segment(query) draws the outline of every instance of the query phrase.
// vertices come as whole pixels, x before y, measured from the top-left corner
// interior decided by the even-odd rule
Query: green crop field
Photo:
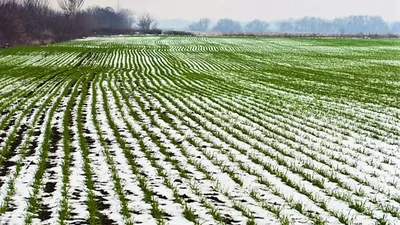
[[[159,224],[182,225],[241,224],[245,225],[300,224],[351,224],[355,225],[400,224],[400,39],[290,39],[221,37],[114,36],[83,39],[39,47],[16,47],[0,50],[0,224]]]

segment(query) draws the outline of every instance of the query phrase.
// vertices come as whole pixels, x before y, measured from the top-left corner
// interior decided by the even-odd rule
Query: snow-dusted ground
[[[18,51],[0,58],[0,224],[173,224],[257,224],[262,225],[285,224],[400,224],[400,88],[399,40],[271,39],[260,38],[156,37],[137,37],[114,36],[81,39],[26,51]]]

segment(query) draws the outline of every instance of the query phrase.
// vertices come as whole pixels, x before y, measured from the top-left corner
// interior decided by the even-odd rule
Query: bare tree
[[[24,22],[23,13],[24,13],[19,4],[19,1],[15,0],[0,0],[0,48],[4,46],[6,42],[12,44],[20,42],[26,40],[25,30],[25,26]]]
[[[134,22],[134,14],[129,10],[121,8],[117,13],[110,7],[100,8],[102,7],[93,7],[86,10],[80,10],[85,0],[58,0],[64,11],[62,12],[52,9],[49,4],[52,0],[0,0],[0,48],[6,46],[8,42],[10,45],[23,44],[25,45],[30,44],[45,44],[60,41],[68,40],[91,35],[95,32],[104,29],[108,30],[109,34],[118,34],[122,31],[129,32]],[[153,28],[155,24],[153,20],[149,29]]]
[[[123,28],[127,29],[132,29],[133,24],[134,26],[135,21],[134,12],[129,9],[119,9],[117,12],[117,14],[121,21],[120,27]]]
[[[217,23],[213,28],[212,31],[218,32],[231,33],[238,32],[242,32],[242,28],[240,23],[231,19],[220,19]]]
[[[23,6],[26,8],[36,8],[40,10],[48,10],[50,6],[50,4],[49,0],[23,0]]]
[[[203,18],[198,21],[193,23],[189,26],[189,30],[194,31],[198,31],[203,32],[208,31],[210,25],[210,21],[212,21],[208,18]]]
[[[22,0],[21,3],[24,10],[24,17],[25,22],[26,32],[30,33],[34,39],[41,39],[44,32],[44,31],[48,29],[49,21],[47,19],[50,12],[50,5],[49,0]]]
[[[147,13],[143,13],[145,14],[140,15],[138,19],[137,25],[140,30],[144,31],[148,31],[157,29],[157,26],[158,24],[155,18],[149,14]]]
[[[80,9],[83,5],[84,4],[84,0],[58,0],[58,3],[60,7],[67,15],[72,16],[72,17],[76,15],[76,14]]]
[[[252,33],[263,33],[267,32],[268,27],[269,29],[269,24],[263,21],[257,20],[253,20],[245,25],[244,30],[245,32]]]

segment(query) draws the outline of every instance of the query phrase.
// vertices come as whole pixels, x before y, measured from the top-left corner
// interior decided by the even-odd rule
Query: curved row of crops
[[[18,47],[0,51],[0,224],[7,224],[290,224],[400,224],[400,218],[400,76],[400,41],[394,40],[285,39],[200,37],[107,37],[72,41],[45,47]]]

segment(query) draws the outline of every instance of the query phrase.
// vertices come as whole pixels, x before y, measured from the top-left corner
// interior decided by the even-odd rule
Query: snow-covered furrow
[[[277,109],[272,112],[271,113],[277,117],[282,118],[287,121],[283,121],[283,124],[290,124],[290,121],[294,118],[288,118],[294,113],[292,113],[288,110],[284,108],[278,108],[275,106],[267,102],[260,103],[252,101],[248,101],[250,100],[246,98],[244,99],[239,99],[240,102],[248,102],[249,104],[254,110],[264,114],[266,110],[270,111],[271,107]],[[342,131],[344,130],[337,128],[339,127],[333,127],[332,125],[323,123],[325,124],[321,128],[321,123],[317,123],[318,130],[319,129],[324,129],[322,128],[327,126],[331,129],[333,129],[337,132],[333,133],[336,135],[344,132]],[[307,122],[308,123],[309,118],[299,117],[299,121]],[[343,141],[341,140],[332,140],[333,144],[337,141]],[[371,149],[369,150],[376,151],[375,149]],[[346,132],[350,131],[346,128]],[[295,128],[299,125],[295,125],[294,128]],[[250,106],[244,106],[247,108]],[[302,126],[300,122],[300,128]],[[268,105],[268,107],[265,106]]]
[[[80,98],[87,98],[91,96],[89,91],[88,96],[78,96],[75,100],[75,105],[71,113],[71,124],[69,129],[73,135],[70,138],[70,144],[72,148],[72,151],[70,156],[72,160],[70,169],[69,182],[67,185],[67,198],[66,200],[70,207],[70,216],[67,221],[72,224],[78,224],[86,222],[89,215],[88,208],[85,202],[87,198],[85,182],[84,165],[78,134],[77,119],[78,110]]]
[[[97,98],[98,105],[97,110],[98,108],[97,114],[98,122],[102,129],[102,134],[107,141],[108,147],[103,151],[108,151],[112,158],[116,169],[123,185],[126,200],[128,201],[128,206],[133,213],[132,218],[125,218],[133,221],[136,223],[141,223],[153,221],[150,212],[151,207],[147,204],[143,203],[143,194],[141,191],[135,176],[132,172],[122,150],[118,145],[113,134],[103,108],[104,102],[110,100],[101,98],[101,94],[99,92]],[[99,138],[95,139],[96,135],[93,135],[94,141],[93,146],[100,151],[103,148],[99,142]],[[92,116],[87,124],[87,129],[92,131],[96,130]],[[104,163],[106,163],[105,156],[101,156],[104,152],[97,153]],[[90,104],[88,104],[88,116],[93,112],[89,108]],[[112,165],[103,165],[107,168]],[[132,147],[135,147],[133,140],[132,142]],[[110,168],[108,172],[108,174],[111,174]],[[101,83],[94,85],[102,85]],[[118,202],[120,200],[114,199]]]
[[[284,114],[280,113],[279,113],[274,112],[270,115],[277,118],[278,117],[282,117],[284,120],[282,122],[276,123],[274,124],[291,124],[290,117]],[[330,139],[329,137],[324,134],[318,134],[318,131],[316,131],[310,132],[315,136],[326,139]],[[360,154],[359,154],[353,149],[349,149],[347,154],[356,153],[355,159],[358,161],[360,158]],[[261,119],[256,121],[263,123],[264,121],[270,119],[265,115],[265,111],[263,111],[259,113],[262,114],[267,117],[260,117]],[[371,154],[373,155],[372,157],[370,152],[368,158],[369,159],[363,160],[367,162],[368,162],[372,159],[376,160],[376,154]],[[297,129],[297,127],[303,128],[304,125],[299,124],[295,124],[292,129],[291,127],[291,132],[292,132]],[[294,133],[298,136],[304,136],[304,134],[296,132]],[[333,146],[337,145],[335,143],[336,141],[334,139],[333,143],[329,144],[329,146]],[[384,169],[384,171],[391,171],[391,173],[396,170],[390,169]],[[244,107],[249,107],[254,106],[254,103],[250,103],[249,105]],[[372,173],[379,173],[382,169],[378,170],[380,171],[376,170]],[[343,146],[339,146],[341,151],[347,147],[343,148]],[[239,105],[235,105],[235,108],[240,108],[241,106]],[[379,158],[384,157],[386,160],[391,159],[383,156]],[[366,167],[360,166],[361,169],[364,169]],[[257,111],[256,107],[252,110]],[[312,140],[318,142],[317,138],[316,140]],[[246,101],[245,99],[242,103]],[[396,161],[394,159],[393,163]],[[361,154],[361,158],[363,157]]]
[[[168,52],[163,52],[165,51],[159,52],[158,52],[154,50],[153,53],[154,57],[156,57],[157,61],[158,61],[162,71],[166,74],[178,74],[177,64],[180,62],[175,58]]]
[[[400,224],[400,144],[399,77],[399,40],[317,39],[297,39],[189,36],[115,36],[86,38],[39,47],[6,49],[0,59],[0,224],[196,224],[274,225],[281,224]]]
[[[41,135],[31,141],[35,142],[38,147],[33,150],[35,153],[34,155],[30,155],[26,158],[26,162],[23,166],[21,171],[21,175],[17,178],[15,182],[15,186],[25,188],[17,188],[13,197],[12,195],[12,202],[16,205],[11,211],[4,214],[1,218],[1,222],[5,224],[23,224],[25,220],[26,213],[26,209],[28,205],[27,198],[28,200],[32,189],[31,185],[32,185],[34,179],[34,175],[37,168],[37,164],[40,152],[39,153],[39,149],[44,142],[44,138],[45,126],[38,127]],[[43,123],[45,124],[49,122],[49,113],[47,113]]]
[[[5,202],[5,198],[7,197],[9,188],[10,188],[10,181],[13,179],[16,172],[17,166],[17,162],[22,159],[21,158],[21,152],[24,146],[26,146],[29,142],[29,135],[22,130],[24,130],[35,126],[33,119],[34,115],[33,115],[29,118],[25,117],[21,122],[23,124],[20,129],[23,133],[18,134],[17,133],[18,137],[16,137],[22,141],[19,143],[12,143],[16,145],[18,144],[18,146],[13,147],[10,150],[14,156],[7,161],[2,163],[8,163],[7,167],[6,165],[2,165],[2,175],[0,178],[0,206],[4,206]],[[37,113],[36,111],[35,114]]]
[[[379,129],[386,128],[385,126],[388,126],[388,131],[395,129],[390,121],[394,120],[399,122],[399,118],[394,117],[396,111],[386,110],[382,109],[382,106],[375,107],[371,107],[371,104],[367,105],[368,104],[360,103],[355,101],[351,102],[350,101],[344,102],[339,99],[324,97],[323,98],[319,97],[317,103],[321,103],[318,105],[316,105],[315,96],[310,95],[306,96],[302,92],[289,89],[285,88],[275,85],[265,83],[259,87],[264,91],[271,95],[278,97],[282,97],[287,98],[300,103],[310,105],[315,105],[321,110],[321,106],[323,106],[335,115],[343,115],[343,113],[352,116],[351,119],[347,119],[350,124],[356,124],[360,122],[354,121],[355,118],[359,121],[367,122],[367,124],[377,124],[377,121],[379,121]],[[363,124],[357,124],[362,127],[363,127]],[[251,93],[251,89],[246,92]]]
[[[220,133],[223,131],[221,130],[219,131],[217,132]],[[250,151],[250,149],[247,150]],[[183,106],[182,104],[181,106]],[[227,144],[226,142],[225,144]],[[228,144],[228,146],[229,146],[229,145]]]
[[[148,176],[148,183],[150,188],[156,193],[155,197],[159,203],[162,210],[168,215],[167,219],[169,224],[176,224],[174,223],[183,224],[190,223],[183,217],[182,206],[180,206],[173,201],[173,194],[171,190],[166,187],[163,183],[165,178],[157,176],[156,168],[152,167],[147,159],[142,157],[139,163],[144,163],[142,167],[145,173],[155,174],[153,176]],[[159,153],[158,148],[156,144],[151,142],[150,138],[146,135],[143,130],[139,130],[138,132],[143,134],[143,138],[146,142],[146,148],[152,152],[153,158],[159,159],[159,165],[164,168],[168,168],[167,170],[172,173],[177,174],[177,171],[173,172],[173,168],[169,165],[164,163],[165,156]],[[110,104],[110,110],[115,117],[113,118],[115,122],[121,130],[126,130],[125,125],[122,118],[118,115],[119,110],[117,108],[115,104]],[[123,135],[127,137],[128,140],[132,138],[128,131],[123,133]],[[131,125],[134,127],[138,127],[138,125]],[[179,176],[175,175],[176,180]],[[112,99],[110,95],[108,99]],[[165,190],[161,192],[161,190]],[[143,152],[140,153],[143,154]]]
[[[292,125],[292,121],[297,121],[289,116],[282,112],[273,112],[269,115],[264,114],[268,111],[262,111],[261,110],[259,115],[263,115],[260,117],[258,117],[260,123],[261,122],[262,123],[272,117],[278,118],[283,120],[278,122],[274,122],[274,120],[271,120],[273,123],[278,125],[281,124],[288,124]],[[332,140],[332,143],[330,145],[336,146],[336,142],[341,140],[338,140],[334,137],[330,138],[330,135],[323,134],[325,133],[319,134],[319,131],[315,130],[308,130],[311,128],[304,126],[299,120],[299,123],[293,125],[292,129],[291,127],[291,132],[292,132],[298,128],[300,128],[307,131],[306,134],[309,133],[313,136],[330,140]],[[259,111],[254,105],[254,103],[250,102],[249,105],[244,106],[242,110],[246,110],[246,112],[248,107],[253,107],[254,112],[255,111]],[[371,154],[369,154],[368,159],[364,160],[369,162],[372,158],[376,160],[375,154],[371,158]],[[233,106],[235,107],[234,111],[237,107],[239,110],[242,106],[238,104]],[[304,134],[299,133],[295,131],[296,136],[304,136]],[[224,101],[224,99],[220,99],[217,104],[216,102],[214,107],[217,107],[221,100]],[[357,154],[357,156],[354,156],[359,160],[360,158],[360,154]],[[357,151],[351,150],[350,154],[351,153],[357,153]],[[248,101],[244,99],[243,99],[241,103]],[[343,146],[339,146],[337,147],[343,148]],[[250,115],[253,112],[249,111]],[[312,140],[315,141],[319,141],[317,140]],[[258,106],[256,107],[260,107],[262,106]]]
[[[27,130],[22,128],[27,124],[24,124],[22,120],[32,118],[32,115],[43,102],[46,96],[49,86],[44,86],[38,91],[38,95],[31,98],[19,101],[17,105],[8,108],[8,114],[0,122],[0,134],[2,134],[0,147],[0,151],[4,153],[1,156],[1,160],[8,160],[6,152],[10,152],[10,148],[11,148],[13,144],[13,140],[19,135],[24,135]],[[23,131],[23,133],[19,134],[18,131]],[[14,143],[18,146],[21,143]]]
[[[46,108],[50,107],[49,103],[53,100],[53,95],[57,94],[55,90],[53,93],[49,93],[47,97],[46,101],[41,104],[38,110],[33,110],[32,115],[29,122],[24,125],[28,130],[27,134],[23,137],[21,145],[19,145],[17,151],[19,152],[11,159],[16,164],[10,170],[9,174],[5,178],[5,184],[1,187],[0,196],[2,196],[1,201],[11,198],[10,194],[13,193],[15,187],[10,185],[14,184],[15,180],[20,174],[20,170],[19,169],[25,159],[28,149],[33,145],[33,141],[35,133],[35,128],[42,114],[41,114]],[[5,203],[1,202],[2,207],[9,207]],[[58,89],[62,87],[59,85]],[[21,138],[20,136],[16,138]]]
[[[271,122],[278,126],[281,124],[291,125],[290,132],[294,134],[293,139],[300,136],[304,138],[299,142],[309,141],[315,143],[319,143],[319,147],[326,148],[326,147],[340,154],[339,157],[346,155],[347,157],[343,158],[343,160],[351,162],[352,164],[356,164],[361,161],[368,164],[372,162],[378,162],[382,160],[386,160],[393,165],[386,164],[384,168],[377,169],[376,167],[372,170],[368,170],[370,174],[379,173],[388,173],[386,176],[392,177],[397,174],[396,170],[393,167],[398,164],[398,159],[393,155],[388,155],[369,147],[365,148],[363,145],[355,143],[354,139],[343,139],[337,136],[339,135],[344,131],[339,129],[338,132],[332,132],[331,130],[323,129],[321,131],[321,127],[315,126],[311,128],[309,123],[304,120],[297,119],[285,114],[284,112],[280,113],[275,112],[267,113],[267,111],[260,112],[257,112],[258,116],[252,121],[260,121],[261,123],[270,123],[270,116],[274,116],[276,120]],[[254,106],[254,103],[249,103],[249,105],[243,105],[243,107],[247,107]],[[359,169],[366,170],[364,166],[359,165]],[[330,143],[321,142],[321,139],[330,141]],[[238,104],[233,106],[236,108],[240,108],[242,107]],[[254,112],[259,110],[253,108]],[[396,149],[392,146],[392,151]],[[364,150],[359,150],[359,148],[364,148]],[[321,152],[325,152],[322,148]],[[242,103],[247,101],[245,99]]]
[[[199,173],[192,165],[187,165],[187,159],[178,152],[179,147],[170,142],[168,137],[165,136],[165,131],[166,127],[160,127],[159,121],[160,122],[159,118],[154,118],[157,122],[157,127],[151,128],[151,131],[155,133],[160,139],[160,143],[164,146],[172,157],[180,162],[180,165],[187,170],[189,170],[190,177],[194,177],[190,180],[187,180],[181,177],[176,173],[171,173],[168,169],[168,179],[171,180],[174,186],[176,185],[176,187],[179,193],[182,193],[182,196],[190,196],[187,203],[192,209],[196,209],[196,213],[200,213],[200,220],[212,224],[213,219],[207,218],[207,211],[200,203],[201,199],[192,191],[190,187],[190,183],[195,180],[198,181],[195,183],[201,184],[202,188],[202,192],[211,193],[215,193],[215,191],[211,188],[216,185],[207,181],[203,180],[204,174]],[[142,114],[144,122],[152,120],[147,116]],[[136,105],[134,109],[139,111],[140,107]],[[226,207],[223,214],[229,214]],[[166,163],[163,167],[170,167]],[[174,137],[174,139],[180,139],[178,135],[178,137]],[[133,105],[135,103],[128,103]]]
[[[357,190],[355,189],[360,188],[363,186],[359,184],[350,184],[346,182],[346,178],[344,177],[340,177],[342,181],[343,181],[348,185],[349,185],[352,190]],[[232,117],[236,118],[235,121],[241,120],[236,116],[231,114],[229,118],[233,118]],[[371,193],[373,191],[370,189],[366,189],[365,192]],[[206,104],[204,104],[204,106],[208,106],[212,107],[212,104],[208,103]],[[213,112],[214,114],[212,115],[218,115],[218,112]],[[255,128],[257,126],[253,124],[251,127]],[[191,102],[196,102],[193,98]],[[330,150],[326,149],[322,151],[328,151]],[[258,145],[262,145],[262,143],[258,143]],[[307,161],[307,159],[305,159],[301,161]],[[329,190],[328,188],[326,189],[328,192],[329,194]],[[224,117],[220,115],[219,118]],[[388,201],[383,201],[380,203],[386,202]],[[375,183],[381,183],[379,182],[372,182]],[[301,136],[305,136],[303,135],[298,135]],[[260,129],[262,127],[258,127]],[[369,187],[365,187],[363,188],[367,188]],[[377,190],[381,190],[380,188]],[[340,187],[339,189],[336,190],[340,190]],[[317,168],[319,167],[314,167]]]
[[[228,166],[228,161],[224,161],[224,165],[215,165],[208,161],[204,154],[208,150],[199,151],[199,149],[202,149],[209,145],[217,145],[221,144],[220,139],[215,142],[208,142],[203,139],[196,137],[194,133],[189,129],[185,128],[186,126],[182,124],[182,121],[174,120],[177,126],[181,127],[182,131],[185,136],[182,136],[179,131],[173,130],[165,123],[163,123],[168,132],[173,134],[177,140],[185,140],[182,145],[186,147],[188,152],[190,152],[192,159],[196,161],[201,158],[199,164],[208,169],[210,173],[215,174],[222,174],[220,166]],[[235,197],[235,199],[239,199],[243,202],[245,202],[247,207],[253,212],[255,217],[262,221],[268,219],[263,216],[268,215],[264,210],[260,209],[254,201],[250,198],[238,197],[241,195],[234,192],[230,195]],[[227,187],[234,187],[238,184],[233,184],[231,179],[225,176],[221,181],[222,178],[217,176],[212,184],[214,186],[218,184],[222,183],[222,186]],[[185,139],[188,135],[189,136],[194,139],[196,143],[200,144],[198,146],[194,146],[187,142]],[[270,202],[282,202],[269,193],[264,192],[260,190],[264,195],[270,195]],[[249,183],[245,182],[245,186],[249,185],[250,182],[252,185],[256,185],[256,182],[250,180],[252,178],[248,178]],[[214,149],[212,153],[208,152],[214,157],[218,157],[215,151],[218,149]],[[171,108],[166,108],[165,110],[172,113]],[[191,120],[195,124],[190,126],[198,127],[200,126]],[[233,191],[228,188],[228,192],[230,193]],[[226,182],[230,181],[229,186]],[[224,149],[228,150],[229,146]],[[271,214],[270,216],[267,218],[271,218]],[[171,118],[173,116],[170,114]],[[285,214],[284,212],[281,213]]]
[[[19,93],[19,92],[12,91],[15,90],[17,86],[18,87],[24,87],[24,89],[27,88],[25,83],[27,78],[28,77],[19,76],[21,77],[9,77],[5,76],[5,77],[0,83],[0,97],[7,96],[7,98],[1,98],[0,100],[0,104],[2,104],[6,101],[9,100],[10,95],[11,95]],[[17,89],[20,91],[22,91],[22,89],[20,88]]]
[[[269,109],[269,110],[273,109],[275,112],[279,112],[278,118],[279,117],[285,118],[288,121],[300,122],[300,125],[302,120],[304,124],[299,126],[303,130],[305,125],[307,130],[311,129],[312,130],[318,129],[320,133],[322,130],[323,132],[334,136],[339,136],[334,139],[330,139],[332,143],[339,142],[345,145],[350,145],[352,139],[356,143],[359,135],[357,131],[350,131],[352,127],[335,126],[335,124],[338,124],[336,120],[334,121],[330,119],[328,120],[323,117],[316,118],[311,116],[309,118],[308,114],[303,115],[299,116],[287,109],[282,108],[278,108],[268,103],[264,104],[261,104],[261,101],[254,100],[250,101],[244,98],[239,101],[247,103],[252,106],[251,108],[258,112],[263,113],[265,112],[255,107],[259,107],[264,110]],[[387,156],[393,157],[392,153],[385,150],[374,147],[370,147],[371,145],[367,144],[359,145],[361,144],[353,143],[367,150],[367,152],[371,152],[375,154],[379,154],[383,153]],[[347,144],[346,140],[350,140],[349,144]],[[390,145],[386,145],[386,146],[390,147]],[[363,154],[363,152],[357,151]],[[291,122],[288,123],[291,124]]]
[[[25,108],[30,104],[35,101],[38,97],[39,96],[33,96],[30,98],[23,96],[30,92],[34,90],[35,90],[39,93],[43,94],[43,90],[46,90],[47,85],[43,87],[42,87],[38,90],[36,90],[37,83],[38,82],[33,80],[29,85],[23,88],[17,88],[14,86],[14,94],[5,99],[5,101],[1,104],[1,108],[0,123],[4,123],[6,118],[8,118],[13,114],[10,114],[14,112],[17,110],[22,111],[25,105]],[[22,102],[21,98],[23,98]]]
[[[40,209],[43,216],[38,223],[45,224],[53,224],[57,223],[58,219],[58,213],[60,210],[60,201],[61,197],[62,177],[63,179],[61,165],[64,159],[63,145],[61,137],[63,130],[62,121],[64,116],[64,112],[63,107],[65,107],[67,103],[68,99],[64,98],[59,108],[54,115],[53,119],[51,122],[51,127],[52,137],[54,144],[50,149],[48,156],[48,161],[46,167],[46,171],[42,182],[43,188],[39,195],[43,204]]]
[[[26,210],[28,206],[28,202],[26,201],[30,196],[32,192],[35,173],[37,169],[41,151],[40,149],[42,148],[45,141],[45,132],[47,124],[51,122],[51,108],[46,113],[42,114],[37,124],[34,129],[35,133],[39,133],[40,135],[32,137],[26,157],[23,162],[22,167],[19,173],[20,174],[15,180],[15,187],[17,187],[13,196],[11,196],[12,208],[2,216],[1,215],[1,220],[6,224],[23,224],[25,220]],[[56,102],[61,100],[63,98],[62,91],[67,86],[63,86],[58,96],[56,96],[51,100],[49,105],[54,109],[57,107]],[[25,187],[23,188],[17,188],[19,187]]]
[[[101,146],[99,146],[95,143],[92,144],[88,143],[89,153],[88,157],[90,160],[90,165],[92,173],[92,179],[94,183],[94,189],[93,191],[97,199],[97,205],[99,212],[105,217],[103,221],[108,221],[112,223],[124,224],[122,216],[120,213],[120,203],[115,192],[114,187],[112,180],[111,174],[107,165],[105,157],[103,155]],[[91,102],[88,97],[88,102],[86,106],[82,110],[83,115],[85,115],[88,121],[84,123],[84,127],[90,126],[90,122],[91,113],[90,115],[92,105],[90,104]],[[91,133],[85,133],[85,138],[88,139],[89,138],[95,140],[95,130],[87,130]],[[77,150],[82,152],[81,145],[76,146]],[[80,200],[83,197],[87,197],[88,193],[84,193],[86,194],[81,195]],[[97,100],[101,99],[101,96],[96,95]],[[81,178],[76,181],[81,182]],[[83,216],[81,211],[79,216]],[[83,166],[78,164],[77,164],[78,167]],[[89,96],[81,96],[86,98]],[[98,105],[95,107],[100,109]],[[96,83],[91,85],[97,85]],[[76,208],[77,211],[80,208]],[[91,92],[89,98],[92,94]],[[85,206],[80,206],[81,208]],[[83,204],[84,202],[79,203]]]
[[[64,161],[66,161],[63,150],[64,146],[60,141],[62,138],[59,128],[63,126],[62,122],[64,117],[66,116],[64,109],[69,101],[76,93],[79,88],[79,82],[75,82],[63,92],[64,98],[60,99],[54,106],[58,108],[52,108],[51,113],[51,118],[45,129],[44,144],[40,150],[37,170],[34,175],[34,181],[32,184],[32,188],[29,199],[30,199],[27,209],[26,223],[41,224],[52,224],[58,221],[58,212],[60,211],[61,199],[61,191],[63,179],[61,167]],[[63,131],[64,127],[60,129]]]
[[[224,182],[221,180],[219,181],[219,183],[224,183],[227,181]],[[221,171],[218,168],[217,171]],[[227,179],[227,177],[224,178]],[[136,93],[135,95],[137,95]],[[201,148],[200,146],[199,148]],[[229,180],[230,178],[228,178]],[[233,194],[235,196],[235,194]],[[248,197],[247,199],[249,199]],[[239,196],[240,196],[240,193]],[[222,179],[220,178],[220,179]],[[175,153],[176,154],[176,153]],[[207,168],[208,168],[208,167]],[[219,174],[219,173],[218,173]],[[236,196],[237,197],[237,196]]]

